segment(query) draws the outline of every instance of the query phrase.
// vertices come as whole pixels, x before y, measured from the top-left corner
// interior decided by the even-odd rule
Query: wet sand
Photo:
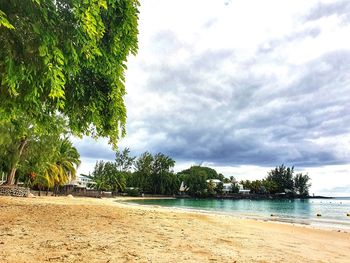
[[[118,202],[114,199],[107,199],[52,197],[20,198],[0,197],[0,262],[140,262],[350,262],[350,233],[324,230],[278,223],[235,218],[227,215],[209,215],[155,207],[136,206]]]

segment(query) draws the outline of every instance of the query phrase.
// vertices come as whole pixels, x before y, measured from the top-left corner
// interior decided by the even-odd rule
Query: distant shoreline
[[[350,233],[349,229],[336,226],[327,226],[311,224],[310,222],[302,222],[302,220],[294,220],[290,219],[282,218],[275,214],[271,215],[271,217],[258,215],[259,214],[250,215],[238,214],[234,214],[226,211],[226,212],[216,210],[211,211],[197,208],[182,207],[174,206],[166,206],[151,204],[142,204],[131,201],[144,200],[153,200],[151,199],[165,200],[176,199],[174,198],[146,198],[126,199],[117,199],[116,202],[125,205],[133,207],[133,206],[148,209],[159,209],[163,211],[175,211],[193,214],[197,214],[211,216],[217,216],[221,217],[224,216],[235,219],[244,220],[251,220],[259,222],[267,222],[275,224],[280,224],[292,226],[296,226],[311,229],[316,229],[326,231],[336,231],[346,233]]]
[[[271,195],[252,195],[245,197],[246,196],[235,197],[231,197],[219,196],[216,198],[221,199],[233,199],[242,200],[246,199],[255,200],[276,200],[295,199],[334,199],[334,197],[320,196],[291,196],[275,195],[277,196]]]
[[[350,222],[348,219],[347,210],[341,211],[341,215],[337,214],[338,218],[334,219],[327,210],[321,209],[316,205],[322,203],[326,205],[333,204],[337,204],[342,205],[344,203],[332,197],[332,202],[322,201],[326,198],[318,198],[315,196],[309,199],[314,200],[318,199],[318,201],[303,201],[308,199],[300,199],[296,198],[292,199],[283,198],[275,199],[236,199],[204,198],[191,198],[155,197],[144,196],[146,197],[128,198],[117,198],[117,202],[144,206],[170,208],[177,210],[190,211],[208,214],[217,214],[233,216],[239,218],[253,219],[265,221],[280,222],[291,224],[296,224],[324,229],[335,230],[350,231]],[[286,213],[278,209],[269,209],[270,205],[275,206],[272,204],[282,205],[287,204],[287,207],[293,206],[291,213]],[[295,208],[305,205],[310,209],[309,214],[297,213],[293,212]],[[261,200],[264,210],[259,209]],[[292,205],[295,201],[296,206]],[[271,204],[266,207],[267,203]],[[233,204],[237,201],[237,205]],[[345,205],[348,203],[345,200]]]
[[[280,195],[267,195],[251,194],[249,195],[219,195],[212,197],[201,197],[199,198],[208,199],[223,199],[242,200],[246,200],[244,199],[251,200],[275,200],[296,199],[333,199],[336,197],[318,196],[300,196]],[[197,198],[195,197],[188,197],[176,196],[176,198]]]

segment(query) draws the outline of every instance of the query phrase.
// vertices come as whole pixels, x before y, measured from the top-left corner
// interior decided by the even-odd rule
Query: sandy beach
[[[327,230],[323,230],[277,223],[235,218],[227,215],[208,215],[179,211],[156,207],[135,206],[118,202],[114,199],[72,198],[64,197],[48,197],[22,198],[0,197],[0,262],[149,262],[343,262],[350,262],[350,233]]]

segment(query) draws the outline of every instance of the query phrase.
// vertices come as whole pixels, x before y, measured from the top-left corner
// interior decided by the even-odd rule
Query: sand
[[[167,208],[134,206],[117,202],[113,199],[50,197],[22,198],[0,197],[0,262],[125,262],[343,262],[350,262],[350,233],[316,229],[277,223],[235,218],[227,215],[209,215],[179,211],[172,211]]]

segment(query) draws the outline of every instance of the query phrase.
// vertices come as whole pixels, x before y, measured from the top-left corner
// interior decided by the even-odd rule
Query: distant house
[[[78,175],[75,180],[72,180],[68,183],[65,185],[73,186],[77,188],[84,188],[88,189],[92,188],[92,186],[96,184],[92,179],[86,176],[82,175]]]
[[[228,193],[232,191],[232,183],[224,183],[223,186],[223,191],[224,193]]]
[[[249,194],[250,192],[250,190],[244,189],[243,185],[242,184],[238,184],[239,186],[239,193],[242,194]]]
[[[223,193],[228,193],[232,192],[232,183],[223,183]],[[237,193],[244,194],[249,194],[250,192],[250,190],[248,190],[244,189],[242,184],[238,184],[239,188],[239,192]],[[205,182],[209,183],[213,183],[215,187],[222,182],[218,179],[210,179]]]
[[[228,193],[232,192],[232,183],[224,183],[223,186],[223,191],[224,193]],[[249,194],[250,192],[250,190],[248,190],[244,189],[242,184],[238,184],[239,188],[239,192],[237,193],[244,194]]]

